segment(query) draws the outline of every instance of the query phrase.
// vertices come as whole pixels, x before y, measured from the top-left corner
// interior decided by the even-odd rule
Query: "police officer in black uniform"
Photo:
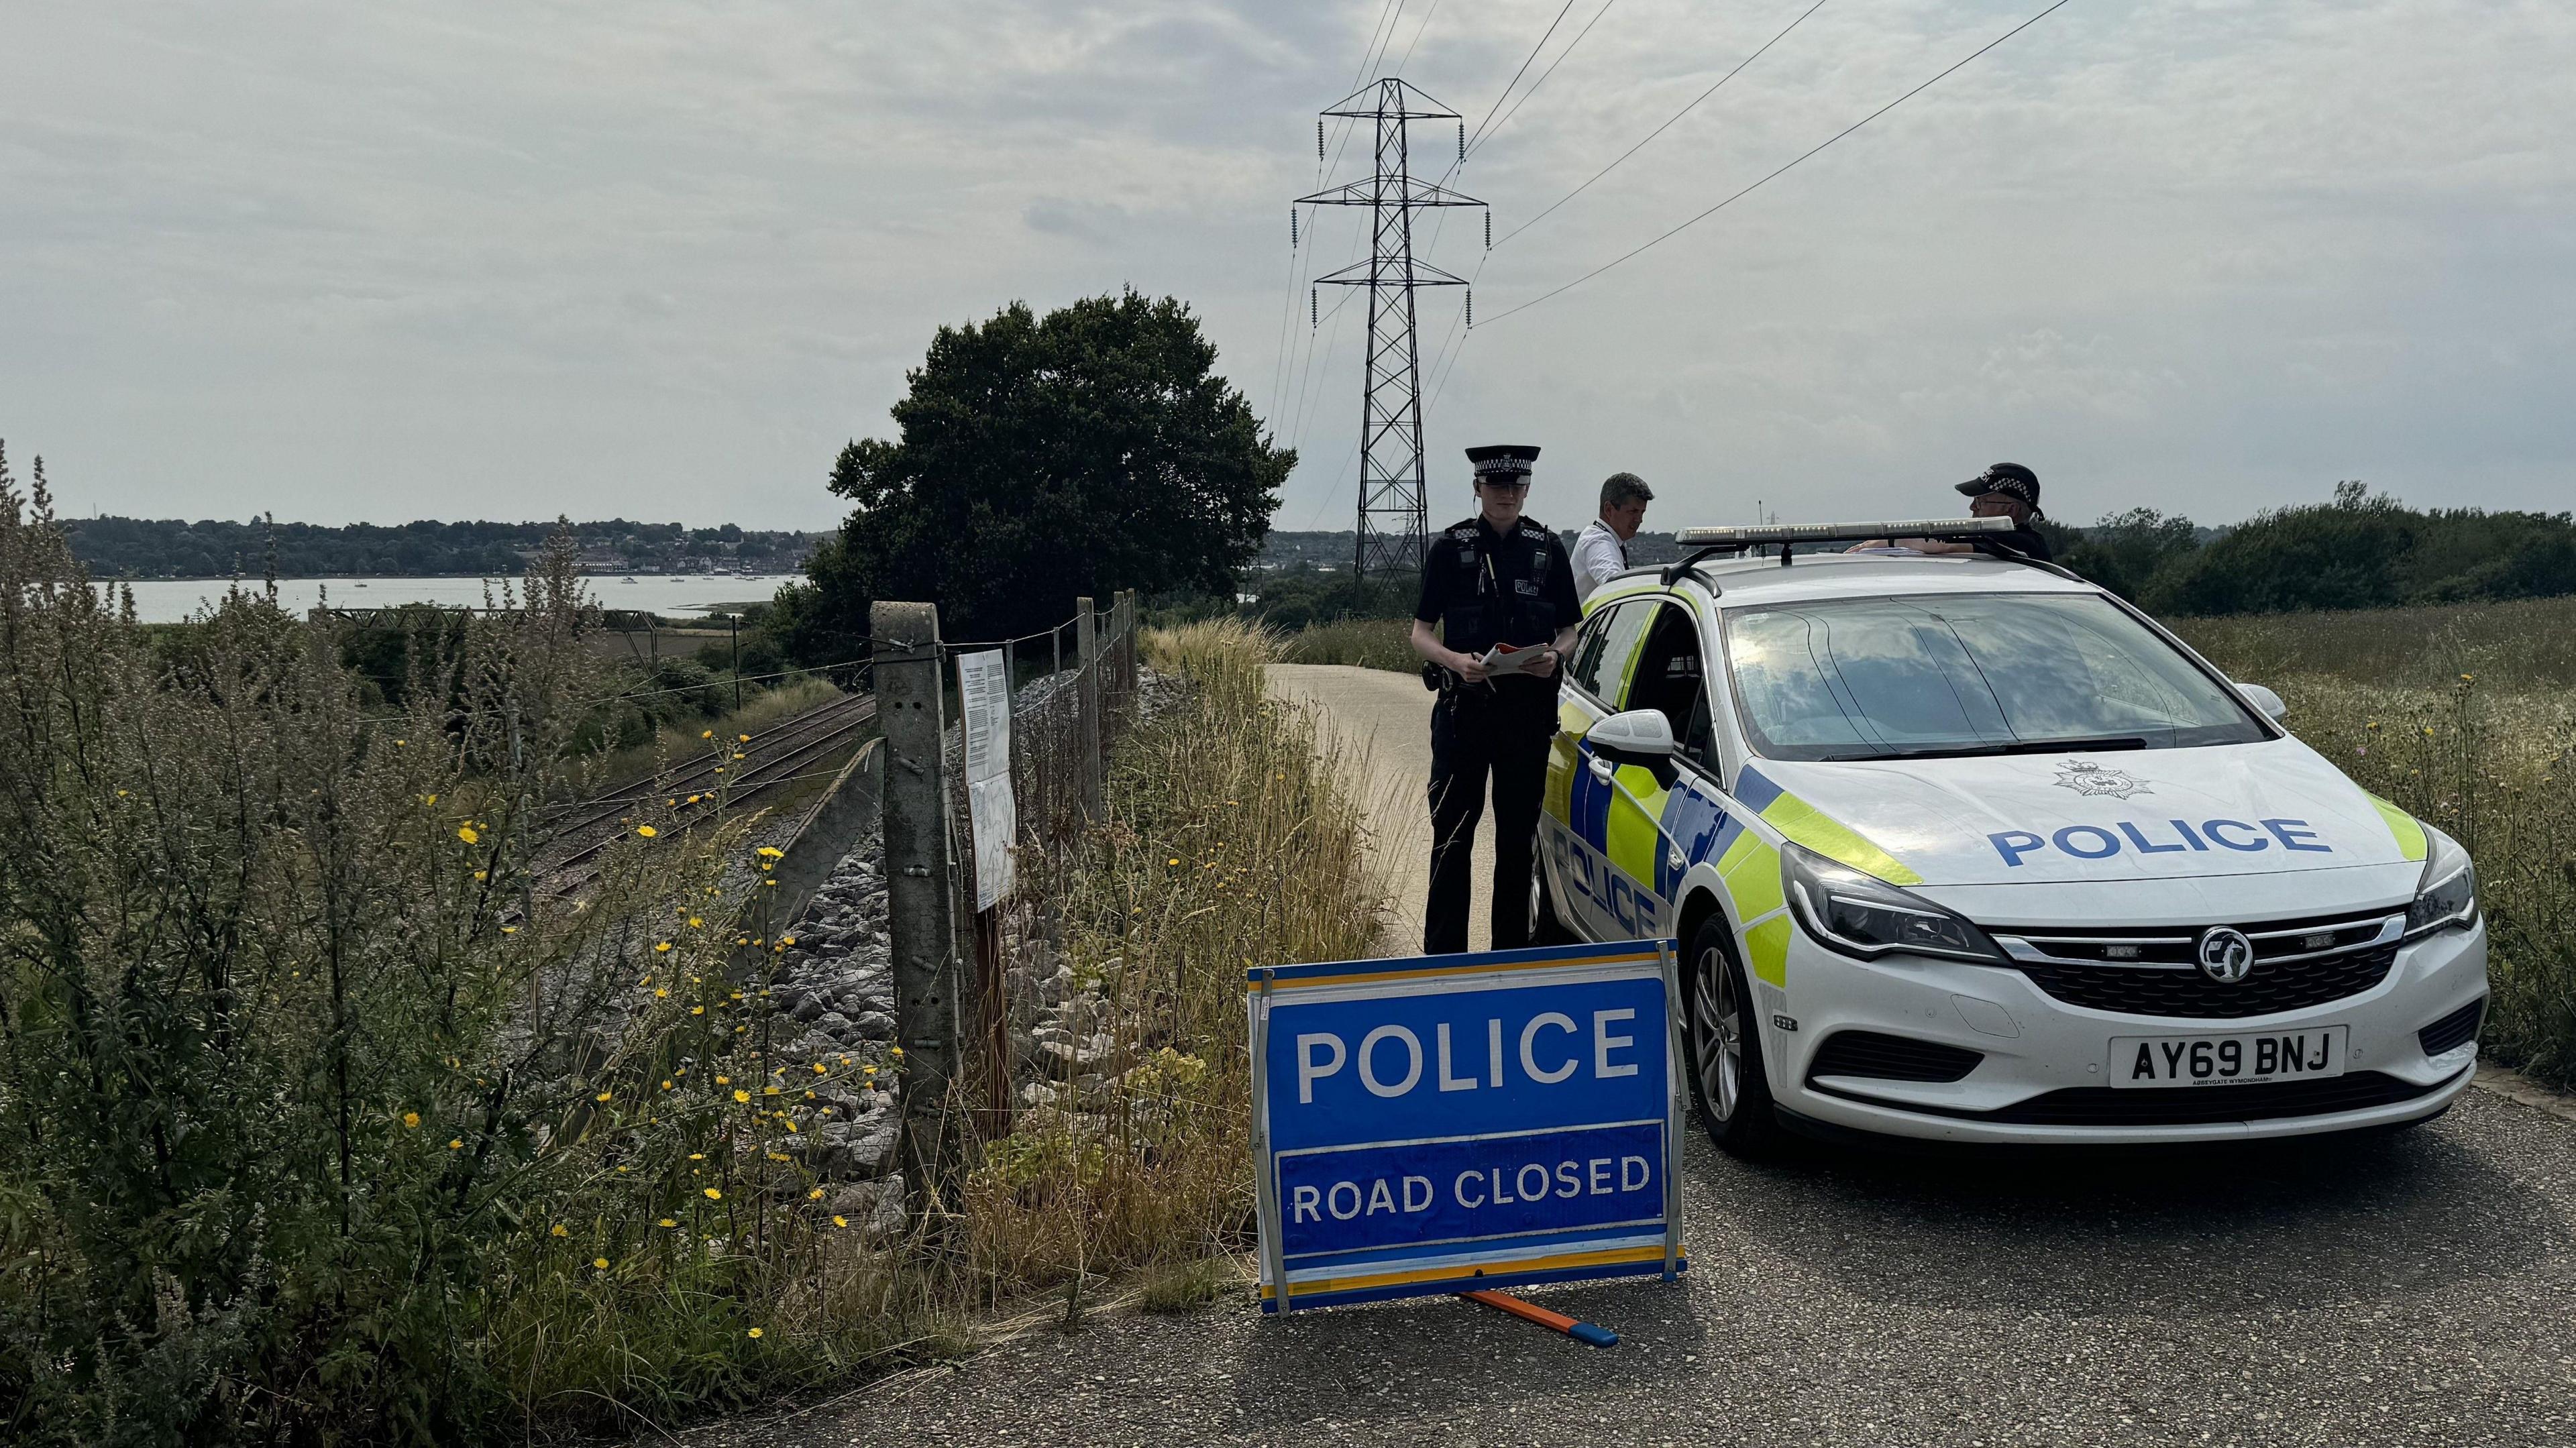
[[[1491,911],[1491,947],[1510,950],[1529,944],[1533,856],[1549,743],[1557,727],[1557,663],[1573,640],[1580,611],[1568,556],[1554,531],[1521,515],[1537,446],[1490,446],[1469,449],[1480,512],[1435,534],[1428,551],[1411,642],[1426,660],[1425,678],[1441,695],[1433,713],[1430,800],[1434,838],[1425,921],[1425,954],[1464,952],[1468,948],[1472,844],[1490,773],[1496,822]],[[1481,658],[1499,644],[1540,651],[1520,672],[1490,677]]]

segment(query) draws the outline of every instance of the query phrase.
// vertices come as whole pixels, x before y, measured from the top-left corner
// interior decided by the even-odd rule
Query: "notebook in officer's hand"
[[[1528,647],[1498,644],[1480,658],[1488,678],[1524,674],[1548,651],[1544,646]]]

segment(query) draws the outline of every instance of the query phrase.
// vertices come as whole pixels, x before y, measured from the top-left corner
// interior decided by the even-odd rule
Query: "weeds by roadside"
[[[1343,664],[1409,673],[1418,671],[1423,660],[1410,644],[1411,619],[1359,619],[1355,618],[1312,624],[1287,636],[1280,661],[1295,664]]]
[[[1146,658],[1180,686],[1120,747],[1112,760],[1111,819],[1079,850],[1037,861],[1030,884],[1055,920],[1063,956],[1080,982],[1097,990],[1099,1062],[1089,1069],[1068,1067],[1011,1136],[989,1146],[965,1193],[970,1272],[993,1297],[1145,1272],[1147,1301],[1175,1307],[1218,1291],[1217,1269],[1191,1265],[1243,1247],[1251,1218],[1243,971],[1248,964],[1363,957],[1388,907],[1363,845],[1361,810],[1333,756],[1319,752],[1313,718],[1268,697],[1264,669],[1276,649],[1270,637],[1243,622],[1217,621],[1146,633]]]

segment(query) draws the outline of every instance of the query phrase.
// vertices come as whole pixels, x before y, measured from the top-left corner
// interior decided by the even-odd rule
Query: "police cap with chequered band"
[[[2035,511],[2039,510],[2040,488],[2035,473],[2027,467],[2016,463],[1994,463],[1981,476],[1955,485],[1958,492],[1973,497],[1999,493],[2017,499]]]
[[[1537,445],[1491,445],[1464,449],[1479,482],[1492,478],[1528,477],[1532,474],[1534,461],[1541,451]]]

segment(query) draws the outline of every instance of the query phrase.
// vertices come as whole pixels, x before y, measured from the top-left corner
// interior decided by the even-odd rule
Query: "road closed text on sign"
[[[1250,973],[1261,1179],[1265,1310],[1278,1310],[1277,1283],[1285,1276],[1290,1308],[1521,1283],[1680,1270],[1676,1187],[1667,1170],[1677,1127],[1665,949],[1653,941],[1256,970]]]

